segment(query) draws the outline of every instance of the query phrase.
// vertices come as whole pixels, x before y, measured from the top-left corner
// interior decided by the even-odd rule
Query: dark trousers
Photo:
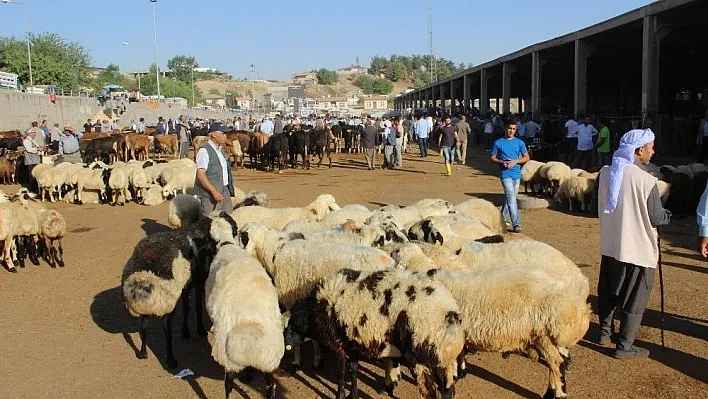
[[[576,151],[578,142],[578,138],[577,137],[567,138],[567,136],[564,140],[564,148],[563,150],[565,158],[564,161],[568,164],[571,160],[571,155]]]
[[[428,138],[418,138],[419,147],[420,149],[420,153],[422,157],[427,157],[428,151],[429,141],[428,143]]]
[[[613,321],[616,317],[620,322],[620,328],[617,346],[617,350],[630,351],[641,325],[641,321],[650,296],[655,274],[655,269],[642,267],[627,263],[618,261],[612,257],[602,256],[598,286],[598,299],[601,334],[605,336],[611,336],[613,329]]]
[[[706,158],[708,158],[708,137],[704,137],[704,139],[700,149],[700,152],[698,157],[698,161],[699,163],[703,163]]]
[[[34,164],[28,164],[30,165],[26,165],[27,170],[28,182],[28,188],[30,191],[34,191],[38,192],[38,185],[36,180],[32,175],[32,170],[38,165]]]
[[[580,168],[587,171],[590,167],[592,163],[593,154],[593,150],[577,150],[574,164],[576,168]]]

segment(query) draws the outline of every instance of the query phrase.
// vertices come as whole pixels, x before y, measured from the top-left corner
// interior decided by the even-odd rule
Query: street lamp
[[[29,71],[30,87],[33,87],[33,77],[31,59],[30,43],[29,32],[28,20],[27,15],[27,4],[24,2],[15,1],[7,0],[0,0],[5,4],[13,4],[22,5],[24,8],[25,30],[26,39],[28,55],[28,63]]]
[[[183,64],[179,66],[184,67],[189,67],[191,71],[192,100],[192,107],[196,106],[195,101],[195,95],[194,76],[194,69],[195,67],[193,62],[191,65],[187,65]]]
[[[160,89],[160,76],[159,72],[158,51],[157,39],[156,20],[156,10],[155,5],[158,0],[150,0],[150,3],[152,3],[153,11],[153,23],[154,31],[155,53],[156,74],[157,80],[157,94],[158,102],[160,99],[161,92]]]
[[[255,68],[255,64],[250,64],[251,71],[252,77],[252,88],[250,106],[251,104],[251,113],[253,113],[255,109],[255,73],[256,69]]]
[[[122,42],[122,45],[125,46],[129,47],[131,46],[135,48],[136,49],[137,63],[137,70],[138,88],[138,92],[141,92],[141,77],[140,66],[139,51],[136,45],[131,44],[127,42]]]

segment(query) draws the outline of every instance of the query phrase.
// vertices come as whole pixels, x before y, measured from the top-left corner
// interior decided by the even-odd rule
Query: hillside
[[[237,96],[250,97],[251,90],[255,88],[255,98],[261,98],[267,92],[268,87],[280,87],[293,85],[293,82],[274,82],[260,81],[254,82],[250,81],[234,80],[227,81],[221,80],[206,80],[195,82],[203,94],[207,94],[211,92],[215,89],[222,95],[228,92],[232,92],[237,93]],[[305,86],[306,95],[308,98],[333,97],[351,97],[362,94],[361,89],[353,85],[352,81],[354,77],[350,76],[340,76],[339,80],[336,84],[330,85],[322,85],[318,84]],[[411,86],[409,80],[403,80],[394,83],[394,89],[391,95],[394,96],[399,94]]]

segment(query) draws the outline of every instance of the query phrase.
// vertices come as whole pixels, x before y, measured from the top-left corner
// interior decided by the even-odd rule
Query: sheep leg
[[[573,202],[572,197],[569,196],[568,198],[569,206],[569,212],[573,212],[572,205]]]
[[[146,347],[148,327],[149,325],[149,318],[146,314],[141,317],[141,327],[139,333],[141,340],[141,350],[135,355],[139,359],[147,359],[148,356]]]
[[[272,373],[264,373],[264,377],[266,390],[266,399],[275,399],[276,397],[276,387]]]
[[[20,268],[24,268],[25,266],[26,250],[24,245],[24,241],[22,236],[15,236],[14,238],[15,242],[16,254],[16,259],[18,264]]]
[[[321,346],[318,341],[312,339],[313,351],[313,368],[317,370],[321,369],[323,365]]]
[[[358,399],[359,396],[357,383],[358,381],[357,375],[358,371],[358,354],[349,354],[349,360],[348,369],[350,376],[350,380],[351,384],[350,393],[347,399]]]
[[[537,347],[542,357],[546,362],[549,368],[549,375],[548,388],[542,399],[553,399],[566,398],[567,396],[565,389],[565,370],[564,361],[557,348],[553,344],[548,337],[543,337],[540,341],[538,347]]]
[[[466,352],[463,348],[463,350],[459,356],[458,355],[457,362],[458,367],[457,370],[458,374],[458,378],[461,379],[467,374],[466,367],[466,360],[465,358]]]
[[[3,254],[3,259],[9,271],[16,274],[17,271],[12,260],[13,244],[13,238],[8,236],[4,241]]]
[[[228,399],[232,390],[234,387],[234,380],[236,376],[236,373],[234,372],[225,371],[224,380],[225,394],[225,398]]]
[[[385,357],[384,362],[385,374],[384,387],[383,387],[389,397],[394,397],[394,391],[397,385],[401,375],[400,368],[400,363],[398,359],[386,358]],[[376,393],[381,393],[380,390]]]
[[[337,359],[339,376],[338,376],[337,399],[345,399],[344,391],[344,387],[346,376],[346,363],[347,365],[346,355],[340,353]]]
[[[39,260],[39,256],[37,242],[37,238],[36,234],[31,236],[26,236],[25,239],[27,244],[28,250],[28,256],[33,265],[38,266],[40,264]]]
[[[190,303],[189,288],[184,288],[182,295],[183,320],[182,333],[182,339],[189,339],[190,337],[189,322],[188,324],[190,309]]]
[[[172,369],[177,368],[177,362],[174,355],[173,347],[172,328],[173,326],[174,310],[166,316],[164,326],[165,340],[167,348],[166,355],[166,362],[168,367]]]
[[[205,296],[205,291],[204,284],[195,284],[195,308],[197,320],[197,332],[198,336],[203,337],[207,337],[207,331],[204,326],[203,317],[203,303]]]
[[[57,246],[54,253],[56,263],[61,267],[63,268],[65,265],[63,257],[63,248],[62,244],[61,239],[57,239],[57,240],[52,240],[52,246],[54,249],[54,241],[55,241],[57,242]]]

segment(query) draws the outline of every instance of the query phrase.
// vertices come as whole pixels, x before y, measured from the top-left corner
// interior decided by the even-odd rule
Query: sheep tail
[[[282,331],[276,334],[280,340],[280,345],[276,345],[273,340],[273,332],[266,329],[262,324],[250,321],[236,324],[227,335],[224,347],[223,349],[231,365],[250,366],[265,372],[270,372],[277,368],[284,348],[280,348],[280,357],[272,356],[271,352],[276,351],[276,346],[284,346]]]

